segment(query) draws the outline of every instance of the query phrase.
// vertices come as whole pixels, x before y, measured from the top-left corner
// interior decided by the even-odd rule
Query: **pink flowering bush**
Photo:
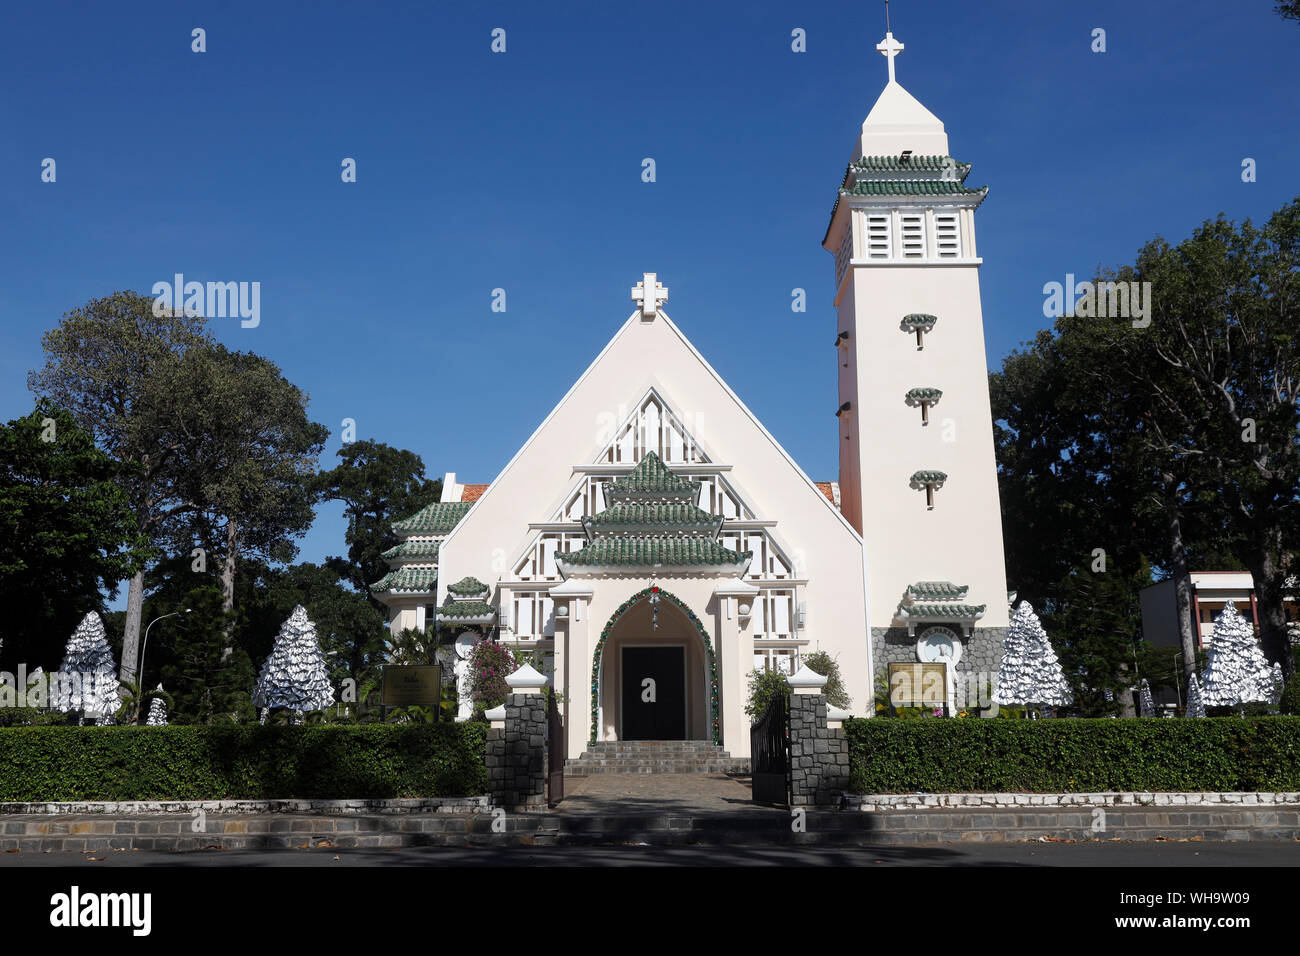
[[[518,668],[511,652],[506,646],[486,638],[480,640],[473,646],[469,660],[470,670],[470,693],[475,717],[480,718],[483,712],[503,704],[509,692],[505,677]]]

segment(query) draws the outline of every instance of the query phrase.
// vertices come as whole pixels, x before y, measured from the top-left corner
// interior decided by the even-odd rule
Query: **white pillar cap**
[[[800,694],[818,694],[827,682],[828,678],[816,673],[803,664],[796,673],[786,678],[787,683],[791,688],[793,693]]]
[[[514,672],[506,676],[505,680],[511,692],[517,694],[538,693],[547,683],[547,678],[530,665],[526,664]]]

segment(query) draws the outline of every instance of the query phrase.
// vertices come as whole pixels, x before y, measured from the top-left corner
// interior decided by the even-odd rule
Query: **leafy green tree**
[[[785,674],[775,670],[751,670],[748,676],[748,697],[744,712],[754,721],[758,721],[764,714],[772,699],[783,694],[789,696],[790,690]]]
[[[827,681],[822,691],[829,704],[837,708],[846,709],[851,706],[851,698],[844,685],[838,664],[835,658],[824,650],[802,655],[802,663],[815,673],[827,677]]]
[[[104,611],[102,593],[115,594],[120,581],[131,575],[146,550],[127,496],[120,486],[121,468],[110,456],[95,447],[91,434],[78,427],[69,413],[41,403],[32,414],[0,427],[0,605],[0,636],[7,659],[50,668],[58,666],[63,642],[88,611]]]
[[[1296,332],[1300,315],[1300,198],[1274,213],[1261,228],[1247,220],[1239,227],[1222,217],[1204,223],[1177,247],[1157,238],[1142,249],[1132,270],[1121,270],[1121,277],[1151,284],[1154,312],[1149,328],[1122,321],[1095,322],[1110,360],[1106,373],[1134,395],[1141,410],[1136,421],[1148,429],[1150,450],[1161,457],[1195,501],[1213,502],[1231,548],[1254,576],[1261,640],[1269,661],[1280,662],[1288,678],[1295,668],[1287,640],[1283,596],[1300,527],[1300,342]]]
[[[162,659],[161,680],[172,697],[173,707],[169,716],[172,723],[208,723],[249,722],[256,717],[250,700],[255,681],[255,671],[247,653],[240,648],[228,650],[227,637],[231,630],[230,614],[223,610],[224,597],[220,588],[209,584],[193,588],[184,598],[185,606],[192,608],[182,622],[151,635],[150,659],[154,656],[154,642]]]
[[[1300,21],[1300,0],[1278,0],[1275,8],[1275,12],[1285,19]]]
[[[348,547],[348,559],[330,558],[329,563],[347,577],[357,591],[369,595],[368,587],[390,570],[381,553],[396,544],[398,539],[391,531],[392,524],[439,500],[442,488],[441,479],[427,480],[422,459],[414,453],[371,440],[363,440],[344,445],[338,452],[341,464],[318,475],[317,486],[323,499],[343,502],[348,525],[345,538]]]
[[[128,290],[93,300],[65,314],[59,325],[43,336],[46,364],[28,375],[29,389],[69,412],[80,427],[91,433],[97,446],[126,467],[120,480],[135,516],[137,535],[153,543],[178,516],[195,508],[181,492],[181,479],[194,470],[186,434],[194,408],[184,408],[168,400],[165,384],[180,357],[192,346],[210,342],[203,319],[165,311],[155,315],[152,298]],[[133,681],[139,648],[144,587],[144,564],[139,562],[131,571],[124,626],[121,676]]]
[[[1113,713],[1133,678],[1126,667],[1140,631],[1139,590],[1152,580],[1145,553],[1162,545],[1152,523],[1162,504],[1158,475],[1123,423],[1124,396],[1099,391],[1088,375],[1094,355],[1088,348],[1088,327],[1062,318],[1054,332],[1043,331],[1026,348],[1007,357],[1001,371],[989,376],[1009,585],[1036,608],[1055,645],[1076,701],[1085,714]]]
[[[308,419],[306,395],[286,380],[274,362],[252,353],[234,352],[215,344],[189,349],[169,372],[167,390],[176,409],[190,418],[192,469],[177,480],[185,498],[195,506],[183,529],[194,537],[176,540],[173,546],[183,553],[194,539],[218,560],[224,612],[235,611],[235,581],[239,559],[250,556],[286,563],[297,553],[293,539],[306,531],[314,519],[314,482],[318,457],[328,433],[325,427]]]

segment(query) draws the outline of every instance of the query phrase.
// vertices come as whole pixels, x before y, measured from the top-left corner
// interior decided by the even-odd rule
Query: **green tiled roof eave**
[[[988,187],[973,188],[956,181],[934,180],[868,180],[856,182],[850,186],[841,188],[839,192],[840,196],[987,196]]]
[[[440,546],[440,542],[432,541],[404,541],[395,546],[381,553],[381,557],[387,560],[402,558],[424,558],[432,560],[437,559]]]
[[[939,602],[927,602],[901,606],[899,610],[900,617],[909,618],[921,618],[933,620],[953,620],[972,619],[980,617],[985,613],[988,605],[972,605],[961,603]]]
[[[943,391],[934,387],[917,387],[909,390],[905,396],[908,400],[915,402],[925,402],[923,401],[935,402],[942,397]]]
[[[488,594],[491,590],[487,585],[475,578],[468,576],[448,586],[448,590],[451,594],[459,596],[475,596]]]
[[[905,164],[900,154],[888,156],[864,156],[848,164],[848,170],[853,171],[867,170],[876,171],[893,171],[915,169],[942,171],[950,168],[957,172],[963,180],[971,168],[971,164],[959,161],[949,156],[933,155],[911,155]]]
[[[921,598],[927,597],[956,598],[962,598],[969,592],[969,586],[955,584],[948,581],[921,581],[907,587],[909,595]]]
[[[437,608],[437,619],[451,621],[480,620],[494,617],[497,609],[483,601],[457,601]]]
[[[752,552],[739,552],[728,549],[710,538],[702,536],[625,536],[599,538],[578,551],[555,555],[558,562],[574,566],[651,566],[658,565],[674,567],[711,566],[737,566],[748,563],[752,558]]]
[[[604,489],[605,500],[616,502],[624,498],[661,497],[682,498],[698,495],[700,486],[699,482],[679,476],[670,470],[654,452],[648,452],[628,475],[615,479],[607,483]]]
[[[450,532],[473,505],[468,502],[439,502],[430,504],[414,515],[396,522],[391,526],[396,533],[429,533],[434,534]]]
[[[589,531],[604,530],[623,531],[639,528],[655,530],[661,529],[665,532],[690,529],[715,530],[720,527],[723,519],[693,504],[679,502],[665,503],[649,503],[621,502],[593,516],[583,517],[582,524]]]
[[[404,567],[390,572],[369,587],[373,594],[391,593],[433,593],[436,589],[438,572],[436,568],[416,568]]]

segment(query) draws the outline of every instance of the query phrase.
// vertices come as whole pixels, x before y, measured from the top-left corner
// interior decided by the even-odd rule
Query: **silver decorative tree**
[[[1040,704],[1051,707],[1064,706],[1073,702],[1073,695],[1064,677],[1060,663],[1037,616],[1028,602],[1021,602],[1014,614],[1007,630],[993,701],[1000,705]]]
[[[1152,694],[1147,680],[1143,678],[1140,683],[1139,696],[1139,716],[1145,718],[1152,718],[1157,716],[1156,709]]]
[[[68,640],[57,680],[50,681],[50,708],[64,713],[79,713],[79,725],[89,718],[101,725],[111,724],[117,711],[122,705],[117,669],[99,615],[92,611],[85,616]]]
[[[1274,676],[1251,627],[1230,600],[1214,623],[1203,678],[1202,690],[1205,706],[1235,707],[1254,702],[1272,703],[1275,695]]]
[[[252,700],[254,706],[261,708],[261,719],[264,724],[271,708],[285,708],[293,711],[295,723],[300,721],[303,713],[322,709],[334,703],[334,691],[329,680],[323,655],[317,641],[315,626],[308,618],[306,610],[299,604],[280,629],[271,653],[263,665]]]
[[[149,712],[146,719],[146,726],[168,726],[168,716],[165,702],[162,697],[156,696],[151,699]],[[161,683],[157,686],[157,691],[162,692],[163,688]]]
[[[1189,718],[1205,718],[1206,714],[1200,683],[1197,676],[1193,674],[1189,680],[1185,716]]]

